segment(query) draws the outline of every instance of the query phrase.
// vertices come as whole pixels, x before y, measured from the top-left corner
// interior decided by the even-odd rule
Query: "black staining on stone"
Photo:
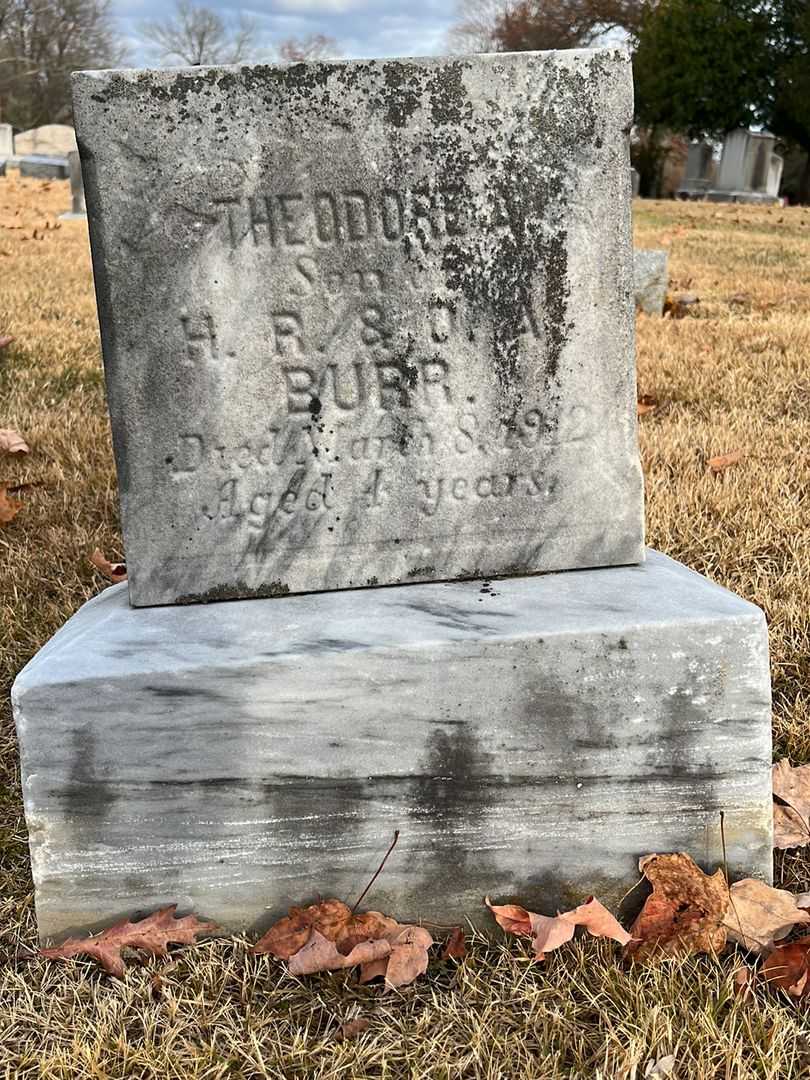
[[[379,95],[385,121],[395,128],[403,128],[420,107],[422,94],[421,83],[421,72],[412,65],[397,63],[388,63],[383,66],[384,86]]]
[[[402,603],[404,607],[427,615],[436,621],[438,625],[446,629],[463,631],[475,634],[487,634],[492,632],[492,628],[485,623],[481,623],[473,613],[462,608],[456,607],[449,603],[424,599],[416,599]],[[513,618],[512,613],[487,610],[485,618]]]
[[[317,420],[322,410],[322,403],[319,397],[313,395],[310,400],[309,411],[313,421]],[[317,453],[317,448],[313,448],[313,452]]]
[[[227,600],[255,598],[265,598],[283,596],[290,593],[289,586],[279,580],[268,582],[256,587],[248,586],[244,581],[236,580],[230,585],[219,585],[201,594],[186,594],[178,598],[174,602],[181,605],[214,602]]]
[[[64,807],[65,817],[69,823],[74,821],[82,823],[76,827],[82,827],[87,820],[94,829],[103,826],[109,814],[119,801],[119,795],[114,791],[106,770],[97,739],[96,732],[91,720],[85,726],[74,728],[70,735],[69,759],[67,763],[67,778],[59,793]],[[103,737],[103,732],[99,732],[99,738]]]
[[[406,577],[410,579],[431,577],[435,576],[437,572],[435,567],[431,565],[426,565],[413,568],[407,572]]]
[[[493,870],[482,844],[481,832],[490,802],[489,789],[499,787],[504,778],[490,774],[491,753],[480,743],[473,724],[466,723],[430,731],[417,767],[417,776],[409,782],[408,813],[414,829],[424,828],[426,835],[421,855],[429,861],[424,874],[435,879],[437,873],[450,880],[456,875],[468,885],[477,884],[487,889],[486,878],[492,879]]]

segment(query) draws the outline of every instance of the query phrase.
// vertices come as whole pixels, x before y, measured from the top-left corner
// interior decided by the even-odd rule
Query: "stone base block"
[[[320,896],[357,897],[398,828],[401,839],[367,902],[409,920],[483,919],[483,894],[549,911],[593,893],[614,904],[636,880],[639,854],[684,849],[706,866],[721,862],[721,811],[731,873],[771,877],[770,704],[766,627],[761,611],[658,553],[643,565],[483,582],[436,583],[175,608],[130,609],[124,586],[110,588],[82,608],[20,674],[13,690],[40,934],[52,939],[174,900],[232,930],[263,927],[290,904]]]

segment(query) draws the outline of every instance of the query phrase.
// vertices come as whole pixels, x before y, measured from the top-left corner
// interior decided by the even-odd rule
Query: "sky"
[[[259,21],[269,42],[321,33],[336,39],[341,54],[348,58],[428,55],[442,52],[447,31],[454,20],[455,0],[244,0],[243,5],[236,0],[198,0],[201,5],[213,8],[226,18],[236,17],[241,10]],[[123,33],[130,41],[134,64],[148,63],[149,55],[137,38],[136,27],[141,20],[163,17],[172,6],[165,0],[113,0],[113,8]]]

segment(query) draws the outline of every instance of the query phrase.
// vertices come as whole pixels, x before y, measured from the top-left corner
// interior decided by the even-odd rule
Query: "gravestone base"
[[[764,205],[772,205],[781,204],[781,198],[765,192],[759,192],[744,190],[723,190],[711,189],[705,195],[706,200],[710,202],[725,202]]]
[[[641,565],[498,580],[400,586],[185,607],[130,609],[124,585],[110,588],[84,606],[20,673],[13,690],[40,936],[52,940],[173,901],[234,931],[263,928],[290,905],[320,897],[356,898],[399,828],[400,840],[367,902],[400,918],[452,924],[466,917],[487,924],[483,895],[549,912],[594,894],[615,905],[638,879],[637,858],[647,852],[685,850],[708,868],[722,863],[721,812],[730,874],[771,878],[770,699],[766,626],[760,610],[658,553]]]

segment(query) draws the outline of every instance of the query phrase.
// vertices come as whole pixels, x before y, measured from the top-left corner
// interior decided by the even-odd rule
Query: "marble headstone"
[[[213,611],[204,606],[131,609],[123,586],[110,588],[84,606],[19,675],[13,690],[40,936],[47,938],[102,926],[126,915],[174,902],[233,931],[265,926],[294,905],[321,896],[353,896],[396,830],[400,843],[376,884],[371,906],[408,920],[488,922],[483,895],[549,912],[577,905],[592,891],[613,906],[638,883],[638,857],[652,851],[689,851],[707,870],[725,862],[732,877],[771,877],[772,842],[770,697],[766,626],[761,611],[657,552],[643,564],[482,582],[434,583],[227,603]]]
[[[636,444],[628,128],[632,118],[631,62],[619,49],[303,65],[77,73],[74,77],[75,118],[84,174],[110,408],[118,468],[131,602],[136,606],[641,562],[643,558],[642,485]]]
[[[0,123],[0,160],[9,159],[14,153],[13,129],[11,124],[5,123]]]
[[[664,249],[637,249],[634,253],[635,300],[637,309],[648,315],[663,315],[669,281],[668,274],[668,252]]]

